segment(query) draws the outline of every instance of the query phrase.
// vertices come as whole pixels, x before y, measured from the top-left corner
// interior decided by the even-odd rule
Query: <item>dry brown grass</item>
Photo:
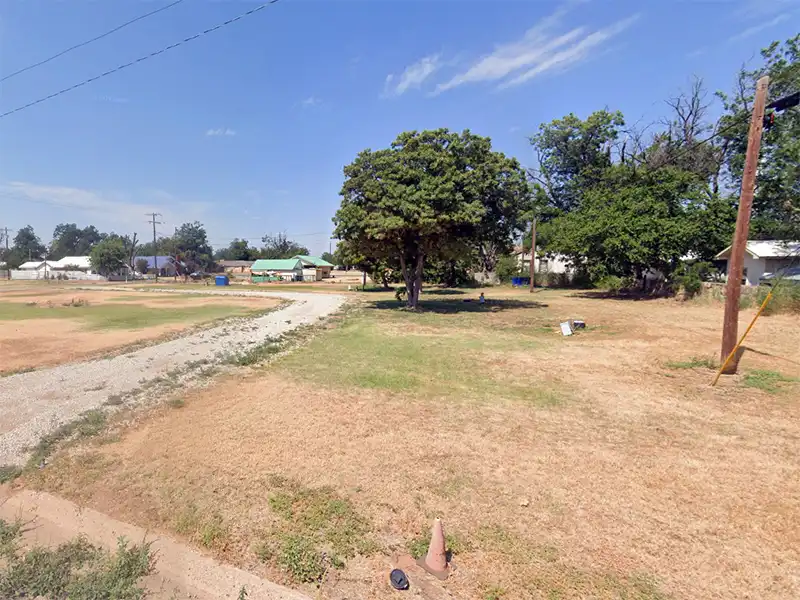
[[[268,309],[279,304],[279,300],[266,298],[184,296],[172,294],[148,294],[128,292],[74,290],[54,285],[30,283],[16,286],[8,284],[0,294],[0,354],[2,361],[0,373],[10,373],[105,355],[129,345],[172,336],[209,320],[208,312],[218,308],[217,317],[229,310],[231,314]],[[187,319],[143,327],[121,328],[117,326],[105,328],[85,321],[96,312],[110,309],[123,314],[127,306],[140,312],[143,307],[154,310],[187,309]],[[208,307],[205,313],[191,314],[196,307]],[[60,318],[52,318],[57,311]]]
[[[253,547],[282,531],[283,521],[269,501],[289,485],[311,490],[333,490],[371,524],[370,538],[379,551],[349,560],[344,570],[331,572],[320,589],[323,598],[389,598],[387,556],[404,550],[439,515],[460,544],[455,575],[443,584],[456,598],[488,598],[781,599],[800,597],[800,483],[797,453],[800,429],[796,382],[774,392],[744,386],[742,377],[727,378],[719,389],[708,386],[713,372],[705,368],[671,369],[666,363],[715,355],[722,307],[651,301],[595,300],[547,290],[534,298],[546,306],[439,314],[363,310],[262,372],[186,395],[182,410],[161,409],[115,443],[60,457],[26,483],[55,491],[124,520],[185,536],[203,546],[203,526],[215,527],[208,551],[271,578],[287,578],[275,563],[261,564]],[[759,321],[741,369],[771,369],[793,378],[800,375],[800,333],[793,318],[778,316]],[[396,377],[381,376],[394,367],[375,344],[391,339],[402,367],[433,366],[409,388]],[[530,401],[506,389],[511,379],[526,384],[537,395],[537,382],[560,394],[557,405]],[[585,318],[590,328],[571,338],[561,338],[552,327],[568,317]],[[438,381],[482,381],[482,394],[442,393]],[[434,341],[450,362],[418,360],[408,348],[430,354]],[[505,295],[528,301],[528,295],[491,291],[490,301]],[[476,358],[488,365],[484,372],[470,373]],[[363,387],[370,365],[381,371]],[[187,526],[185,514],[198,518]]]

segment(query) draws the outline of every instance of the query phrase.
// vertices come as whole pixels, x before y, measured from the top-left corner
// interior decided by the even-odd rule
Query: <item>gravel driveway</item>
[[[160,293],[166,292],[282,298],[293,302],[286,307],[257,318],[238,320],[235,325],[224,324],[184,337],[109,358],[69,364],[0,378],[0,464],[20,464],[26,460],[26,449],[36,444],[43,435],[72,420],[87,410],[100,407],[111,395],[127,393],[140,387],[144,382],[161,376],[192,361],[212,360],[220,353],[240,352],[303,325],[312,324],[340,308],[345,303],[345,297],[340,295],[304,293],[241,291],[156,290]],[[121,288],[129,293],[131,288]]]

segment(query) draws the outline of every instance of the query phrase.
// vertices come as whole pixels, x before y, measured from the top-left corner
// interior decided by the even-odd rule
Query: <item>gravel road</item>
[[[26,449],[35,445],[43,435],[72,420],[85,411],[100,407],[111,395],[127,393],[140,387],[144,382],[161,376],[192,361],[212,360],[220,353],[240,352],[303,325],[312,324],[340,308],[345,302],[345,296],[329,294],[241,291],[156,290],[160,293],[168,292],[279,298],[292,301],[288,306],[260,317],[240,320],[233,324],[224,324],[190,335],[109,358],[69,364],[0,378],[0,465],[24,463],[28,453]],[[130,293],[130,288],[119,288]]]

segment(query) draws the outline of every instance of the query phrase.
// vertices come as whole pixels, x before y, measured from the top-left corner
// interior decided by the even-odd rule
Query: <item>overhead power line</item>
[[[6,81],[22,73],[43,65],[72,51],[90,44],[106,37],[136,22],[147,18],[170,8],[184,1],[185,0],[176,0],[170,4],[137,17],[122,24],[100,35],[70,47],[62,51],[36,63],[29,65],[3,77],[0,82]]]
[[[271,0],[228,20],[189,37],[127,63],[118,66],[105,72],[68,87],[18,107],[4,113],[0,114],[0,119],[69,92],[117,72],[154,57],[206,35],[260,11],[269,6],[278,2],[278,0]]]

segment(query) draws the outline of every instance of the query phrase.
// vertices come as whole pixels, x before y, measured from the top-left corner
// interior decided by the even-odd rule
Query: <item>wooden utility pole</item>
[[[764,76],[757,81],[756,90],[748,137],[748,142],[735,230],[728,263],[728,273],[721,353],[721,360],[724,362],[737,344],[739,307],[744,257],[749,231],[750,218],[756,180],[768,87],[770,77]],[[726,375],[736,373],[738,360],[731,360],[725,370]]]
[[[530,281],[530,293],[534,293],[535,279],[535,260],[536,238],[536,231],[537,219],[535,216],[532,221],[531,228],[531,256],[529,269]]]
[[[11,280],[10,279],[10,268],[8,264],[9,256],[9,246],[8,231],[8,227],[4,227],[5,247],[5,262],[6,262],[5,266],[7,275],[7,279]]]
[[[153,256],[154,260],[155,278],[157,284],[159,275],[157,257],[157,242],[156,225],[161,223],[156,220],[157,216],[161,216],[161,213],[152,212],[154,213],[147,213],[147,215],[152,217],[151,221],[148,222],[153,224]]]

